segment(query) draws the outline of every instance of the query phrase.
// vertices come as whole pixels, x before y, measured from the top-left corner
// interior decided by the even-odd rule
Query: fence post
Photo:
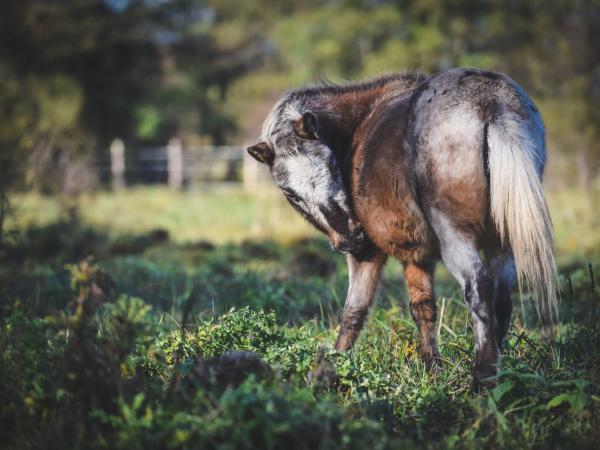
[[[110,148],[111,168],[112,182],[112,186],[114,190],[122,189],[125,185],[125,154],[124,156],[125,147],[124,143],[121,139],[117,138],[112,141]]]
[[[183,184],[183,166],[182,143],[180,139],[176,138],[171,138],[167,145],[167,156],[168,160],[167,164],[168,176],[168,183],[170,188],[175,189],[180,189]]]

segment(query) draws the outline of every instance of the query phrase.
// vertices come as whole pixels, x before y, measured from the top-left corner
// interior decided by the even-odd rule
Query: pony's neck
[[[322,139],[331,147],[340,162],[345,161],[352,154],[352,143],[356,131],[374,108],[386,97],[389,90],[385,85],[371,88],[340,93],[325,99],[322,116],[324,122]]]
[[[351,177],[353,155],[355,148],[354,144],[356,133],[374,110],[382,103],[415,87],[419,80],[393,79],[385,83],[374,84],[370,86],[321,97],[319,118],[323,123],[323,135],[319,137],[331,148],[342,168],[343,178],[349,190]]]
[[[340,87],[335,86],[312,89],[299,93],[307,96],[306,106],[310,109],[316,109],[323,126],[318,128],[324,132],[321,137],[333,150],[340,162],[345,161],[352,152],[352,144],[355,133],[376,107],[394,97],[413,89],[421,83],[426,77],[421,74],[413,73],[386,76],[362,83],[358,83]]]

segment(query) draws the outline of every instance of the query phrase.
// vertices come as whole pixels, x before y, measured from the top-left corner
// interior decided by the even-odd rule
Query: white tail
[[[541,185],[541,175],[545,158],[544,129],[539,116],[525,122],[509,112],[505,112],[498,120],[489,124],[488,133],[490,184],[490,202],[491,214],[503,243],[510,242],[515,259],[519,289],[522,296],[524,285],[528,286],[537,299],[537,311],[542,323],[553,324],[558,315],[557,273],[553,250],[553,234],[551,220]]]

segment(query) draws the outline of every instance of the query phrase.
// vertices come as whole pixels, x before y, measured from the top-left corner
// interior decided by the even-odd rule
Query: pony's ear
[[[311,112],[307,111],[299,119],[294,122],[294,127],[295,131],[299,137],[306,139],[312,139],[310,140],[318,139],[318,128],[317,119],[315,115]]]
[[[259,162],[270,165],[272,162],[274,157],[274,153],[270,146],[265,142],[261,142],[247,148],[247,152],[255,159]]]

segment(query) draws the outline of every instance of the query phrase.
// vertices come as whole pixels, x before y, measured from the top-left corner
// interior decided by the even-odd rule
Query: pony
[[[299,88],[283,94],[264,121],[259,142],[246,150],[258,161],[268,166],[273,179],[291,205],[313,225],[327,235],[333,247],[346,255],[349,272],[349,285],[336,345],[337,351],[349,350],[360,332],[374,298],[382,268],[390,255],[403,263],[411,315],[420,333],[420,356],[429,369],[437,371],[441,365],[435,330],[436,308],[432,274],[440,258],[461,287],[472,320],[475,337],[475,383],[493,383],[500,366],[500,350],[510,325],[512,310],[511,292],[516,280],[521,293],[527,286],[535,296],[538,313],[544,324],[551,324],[557,315],[557,294],[552,225],[541,183],[546,158],[545,129],[538,109],[520,86],[503,73],[457,67],[427,77],[418,73],[387,75],[367,82]]]

